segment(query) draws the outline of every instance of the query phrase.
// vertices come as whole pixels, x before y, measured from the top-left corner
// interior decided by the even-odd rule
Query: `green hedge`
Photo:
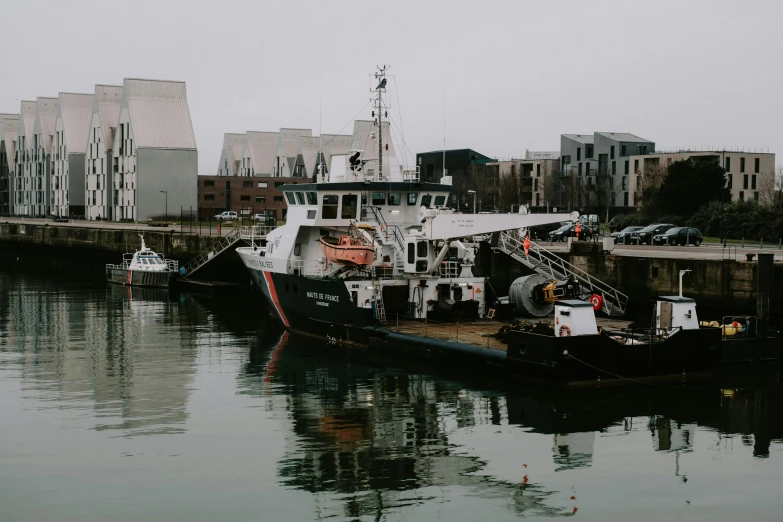
[[[714,201],[703,206],[687,223],[690,226],[696,227],[706,236],[721,237],[721,214],[723,218],[725,236],[730,239],[740,239],[777,241],[783,237],[783,212],[780,208],[760,205],[754,201],[735,201],[724,205],[722,211],[720,202]]]

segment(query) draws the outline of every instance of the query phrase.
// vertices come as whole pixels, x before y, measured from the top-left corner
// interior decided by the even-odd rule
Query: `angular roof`
[[[20,122],[20,118],[19,114],[0,114],[0,142],[5,143],[6,156],[8,164],[7,166],[10,172],[14,170],[14,159],[15,147],[18,137],[18,133]]]
[[[610,139],[621,142],[643,142],[652,143],[652,141],[645,139],[630,133],[623,133],[601,132],[594,133]]]
[[[280,139],[279,143],[283,150],[285,156],[289,158],[296,157],[299,151],[300,139],[302,137],[312,137],[312,129],[307,129],[280,128]],[[289,165],[289,168],[293,169],[293,165]]]
[[[19,136],[28,136],[30,137],[34,134],[36,110],[37,101],[21,101]],[[28,140],[28,148],[32,147],[32,138]]]
[[[58,114],[57,119],[62,119],[65,141],[67,147],[68,153],[85,153],[86,151],[91,121],[94,98],[94,94],[59,93],[58,102]]]
[[[54,133],[58,108],[58,98],[42,97],[38,97],[36,101],[36,110],[34,131],[42,136],[42,143],[45,154],[50,154],[51,150],[52,140]]]
[[[114,131],[118,125],[119,115],[122,103],[123,86],[103,85],[97,84],[95,88],[93,107],[93,113],[99,113],[101,129],[104,145],[107,149],[113,147],[114,135]]]
[[[185,82],[137,79],[125,78],[123,85],[123,99],[122,106],[128,108],[131,127],[137,148],[188,149],[194,151],[197,147],[187,100]]]
[[[271,174],[278,151],[278,144],[280,137],[279,132],[266,132],[248,131],[246,134],[247,148],[256,175],[267,174]]]
[[[315,167],[318,157],[320,138],[316,136],[304,136],[300,138],[300,143],[298,153],[302,156],[307,174],[312,175],[315,171]]]
[[[594,144],[594,136],[591,134],[563,134],[562,136],[570,139],[576,141],[587,144]]]
[[[223,151],[227,156],[231,174],[236,175],[237,173],[236,169],[237,161],[242,158],[246,140],[245,134],[231,133],[224,133]],[[221,167],[219,164],[219,170]]]

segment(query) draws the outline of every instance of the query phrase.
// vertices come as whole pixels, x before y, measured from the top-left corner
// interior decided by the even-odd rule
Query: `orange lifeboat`
[[[323,251],[329,262],[352,266],[363,266],[371,264],[374,258],[375,250],[374,246],[365,244],[358,239],[354,239],[349,236],[342,236],[335,238],[328,236],[321,236],[319,240]]]

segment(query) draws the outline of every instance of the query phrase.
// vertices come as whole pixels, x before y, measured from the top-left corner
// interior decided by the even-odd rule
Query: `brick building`
[[[307,183],[311,182],[311,178],[269,177],[247,177],[233,176],[199,175],[198,180],[198,208],[199,216],[203,219],[208,219],[225,210],[234,210],[242,217],[250,218],[255,214],[264,214],[276,220],[286,219],[287,206],[282,191],[278,188],[285,184]]]

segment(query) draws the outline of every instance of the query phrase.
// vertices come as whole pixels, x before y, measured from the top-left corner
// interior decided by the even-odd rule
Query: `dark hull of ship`
[[[116,268],[106,268],[106,274],[107,282],[131,286],[169,288],[176,277],[176,273],[172,271],[144,271]]]
[[[252,269],[251,273],[255,286],[261,290],[268,304],[271,315],[280,321],[286,328],[305,334],[357,344],[367,345],[368,336],[363,330],[374,324],[373,311],[355,306],[343,281],[323,279],[313,279],[298,275],[269,272]]]
[[[614,379],[661,375],[686,374],[713,370],[719,362],[721,355],[721,331],[716,328],[702,328],[693,330],[683,330],[662,341],[651,344],[622,344],[602,334],[567,337],[558,337],[527,332],[510,332],[507,358],[527,376],[563,382],[594,381],[598,379]]]

